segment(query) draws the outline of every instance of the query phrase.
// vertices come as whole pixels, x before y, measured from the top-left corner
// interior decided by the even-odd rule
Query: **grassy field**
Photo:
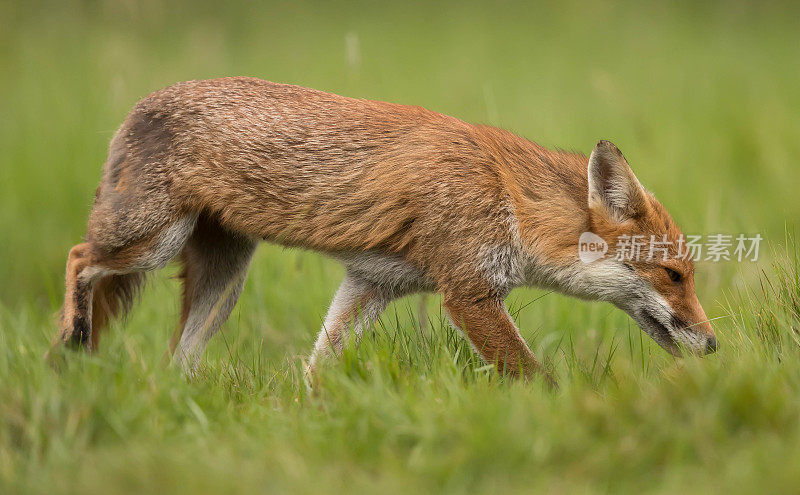
[[[507,2],[381,5],[370,2],[348,4],[130,1],[26,2],[0,2],[0,397],[0,493],[346,493],[649,492],[798,493],[800,483],[800,259],[789,237],[800,219],[800,90],[800,12],[790,5],[700,2],[691,5],[589,2],[523,6]],[[301,378],[302,365],[343,271],[336,263],[315,254],[262,245],[257,254],[243,296],[224,329],[211,344],[200,376],[189,381],[159,363],[178,315],[178,290],[172,267],[152,278],[145,295],[127,322],[114,325],[100,353],[73,356],[57,371],[41,360],[55,332],[54,317],[63,296],[63,270],[68,248],[80,241],[110,137],[132,105],[148,93],[178,80],[246,74],[360,97],[420,105],[471,121],[501,126],[549,146],[588,152],[599,138],[611,139],[624,151],[641,181],[660,198],[687,233],[759,233],[765,238],[758,263],[698,263],[697,292],[716,328],[722,348],[711,357],[674,360],[647,338],[625,314],[606,304],[591,304],[532,289],[514,291],[507,302],[531,347],[558,374],[562,391],[551,395],[538,384],[510,383],[497,378],[443,322],[438,297],[429,298],[423,314],[416,296],[393,304],[364,343],[325,372],[318,396],[309,396]]]

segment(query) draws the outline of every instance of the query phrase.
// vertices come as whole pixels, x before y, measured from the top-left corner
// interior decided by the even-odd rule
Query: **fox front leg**
[[[536,359],[528,346],[523,339],[508,312],[503,301],[496,298],[492,298],[476,301],[466,301],[456,298],[446,298],[444,305],[452,321],[468,338],[474,347],[485,361],[496,365],[500,373],[527,379],[540,375],[551,389],[556,389],[558,385],[555,379]]]

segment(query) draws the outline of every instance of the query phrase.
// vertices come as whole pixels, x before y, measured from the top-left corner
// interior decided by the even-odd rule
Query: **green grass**
[[[368,2],[347,4],[204,2],[10,2],[0,3],[0,395],[0,493],[424,492],[797,492],[800,482],[800,261],[791,237],[799,219],[800,73],[796,6],[698,2],[691,5],[587,2],[526,6],[506,2],[380,5]],[[308,394],[300,376],[303,364],[343,270],[317,254],[264,246],[259,250],[239,306],[209,348],[201,374],[190,382],[159,364],[178,313],[178,289],[169,269],[155,277],[127,322],[115,324],[99,354],[70,356],[55,370],[41,360],[55,332],[53,317],[63,297],[63,269],[68,247],[80,241],[109,138],[137,99],[176,80],[247,74],[356,96],[421,105],[468,120],[502,126],[546,145],[588,152],[599,138],[611,139],[622,148],[642,182],[655,192],[687,233],[760,233],[766,240],[759,263],[698,263],[697,292],[717,330],[722,347],[713,357],[673,360],[646,338],[627,316],[608,305],[581,302],[531,289],[514,291],[507,301],[532,349],[558,374],[562,391],[551,395],[539,384],[509,383],[494,375],[443,322],[438,297],[429,297],[421,326],[416,297],[393,303],[369,338],[324,372],[318,396]]]

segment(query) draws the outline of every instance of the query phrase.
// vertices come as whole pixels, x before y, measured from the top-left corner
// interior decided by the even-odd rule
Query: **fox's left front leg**
[[[455,297],[445,297],[444,305],[450,316],[453,323],[463,331],[486,362],[495,364],[500,372],[516,377],[532,378],[540,374],[551,388],[557,388],[557,383],[551,375],[536,359],[528,346],[523,339],[508,312],[503,301],[497,297],[472,301]]]

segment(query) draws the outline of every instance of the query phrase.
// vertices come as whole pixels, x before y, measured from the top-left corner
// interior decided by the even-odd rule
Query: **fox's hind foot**
[[[98,346],[100,331],[112,318],[125,312],[131,305],[144,278],[144,273],[162,267],[180,251],[194,228],[196,216],[190,215],[173,221],[157,230],[155,234],[143,239],[132,239],[120,247],[113,249],[106,248],[89,238],[89,242],[76,245],[70,251],[67,264],[65,298],[59,325],[58,341],[67,347],[91,350]]]
[[[92,263],[91,244],[83,243],[75,246],[70,250],[67,264],[65,300],[60,320],[59,340],[71,348],[83,348],[87,350],[91,349],[91,341],[92,295],[95,273],[91,269]]]

